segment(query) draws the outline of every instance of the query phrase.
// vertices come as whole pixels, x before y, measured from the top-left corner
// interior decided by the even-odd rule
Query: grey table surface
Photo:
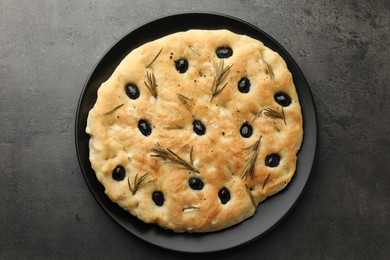
[[[76,107],[82,88],[89,74],[102,55],[124,34],[153,19],[174,13],[206,11],[223,13],[242,19],[264,30],[281,43],[297,62],[309,82],[317,108],[319,129],[318,161],[306,189],[295,208],[279,225],[266,235],[240,248],[214,253],[208,256],[227,259],[390,259],[390,75],[390,1],[368,1],[360,0],[334,1],[326,0],[282,1],[278,0],[206,1],[88,1],[1,1],[0,3],[0,242],[0,259],[67,259],[71,258],[90,259],[103,258],[122,259],[175,259],[204,257],[197,255],[185,255],[153,246],[128,233],[108,217],[93,198],[84,180],[77,160],[74,137]]]

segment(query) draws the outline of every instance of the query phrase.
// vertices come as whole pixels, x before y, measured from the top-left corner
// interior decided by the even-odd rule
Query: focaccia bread
[[[90,161],[97,178],[104,187],[106,195],[121,207],[146,223],[154,223],[176,232],[207,232],[219,230],[236,224],[252,216],[261,201],[285,188],[295,173],[297,156],[303,136],[301,108],[291,74],[282,58],[258,40],[226,30],[190,30],[169,35],[145,44],[135,49],[125,57],[107,81],[99,88],[97,101],[89,113],[86,131],[90,136]]]

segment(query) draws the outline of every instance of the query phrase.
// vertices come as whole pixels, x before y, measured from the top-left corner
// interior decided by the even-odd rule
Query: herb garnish
[[[248,186],[246,185],[248,184],[245,184],[247,192],[251,200],[251,201],[255,208],[256,208],[256,203],[254,198]]]
[[[191,46],[190,49],[195,53],[200,56],[201,56],[201,55],[196,48]]]
[[[285,115],[283,107],[281,107],[281,113],[278,112],[271,108],[266,108],[259,111],[252,121],[253,122],[258,116],[259,118],[264,111],[264,115],[265,115],[272,118],[277,119],[283,119],[283,120],[286,126],[287,125],[285,117]],[[276,130],[279,132],[279,129]]]
[[[177,96],[179,99],[184,105],[188,110],[190,105],[190,103],[189,105],[190,100],[189,98],[181,94],[177,94]]]
[[[130,190],[133,194],[134,196],[137,191],[137,190],[146,185],[152,182],[156,181],[156,179],[151,180],[146,182],[144,182],[148,173],[149,172],[147,172],[138,179],[138,175],[137,173],[134,179],[134,187],[131,185],[129,177],[128,178],[128,185]]]
[[[165,126],[167,127],[163,127],[163,129],[170,130],[179,130],[185,128],[182,126]]]
[[[214,63],[214,67],[216,72],[216,74],[213,81],[212,88],[212,96],[210,102],[214,99],[213,98],[222,92],[228,83],[227,81],[222,87],[221,84],[226,78],[230,71],[230,68],[234,65],[232,64],[226,67],[224,67],[224,60],[221,60],[218,64]]]
[[[111,114],[112,113],[124,105],[124,104],[125,103],[121,104],[115,107],[111,110],[103,114],[106,115]]]
[[[145,80],[144,83],[149,90],[155,99],[156,97],[157,99],[157,86],[155,77],[153,72],[149,73],[147,70],[147,76],[146,74],[147,79],[147,83]]]
[[[199,173],[199,170],[194,167],[193,164],[193,157],[192,152],[193,154],[193,148],[191,148],[190,155],[189,154],[190,159],[190,163],[189,163],[180,157],[170,149],[162,147],[158,142],[152,150],[151,148],[151,152],[156,153],[150,156],[154,157],[158,157],[161,158],[168,163],[175,164],[181,166],[178,168],[188,170],[194,172]]]
[[[161,53],[163,49],[163,47],[161,47],[160,51],[159,51],[152,61],[145,67],[148,68],[151,66]]]
[[[248,175],[252,178],[254,177],[255,165],[256,161],[258,157],[260,148],[261,140],[262,137],[260,135],[260,138],[253,144],[247,147],[243,148],[243,150],[251,150],[254,152],[248,159],[248,161],[241,175],[241,178],[245,177],[246,179],[248,176]]]
[[[262,186],[262,188],[263,190],[268,182],[270,175],[271,174],[268,174]]]
[[[270,108],[263,109],[265,110],[264,114],[269,117],[279,119],[283,119],[286,126],[287,124],[285,118],[284,110],[282,106],[281,109],[282,113],[281,114],[274,110]]]

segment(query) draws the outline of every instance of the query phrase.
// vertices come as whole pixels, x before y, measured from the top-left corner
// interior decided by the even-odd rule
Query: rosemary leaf
[[[191,146],[190,155],[190,164],[193,165],[193,146]]]
[[[252,178],[253,178],[255,170],[255,164],[259,153],[257,152],[259,151],[255,151],[251,157],[250,157],[248,162],[244,169],[243,174],[242,173],[241,178],[245,177],[246,179],[248,175]]]
[[[256,203],[254,198],[248,186],[246,185],[248,184],[245,184],[247,192],[249,196],[254,207],[256,208]]]
[[[248,161],[241,175],[241,178],[247,178],[249,175],[252,179],[254,177],[255,167],[256,162],[258,157],[260,148],[261,140],[262,137],[260,137],[255,143],[247,147],[243,148],[243,150],[251,150],[255,152],[248,158]]]
[[[285,124],[286,124],[285,116],[283,107],[281,108],[282,112],[281,114],[271,108],[268,108],[264,109],[264,114],[269,117],[277,119],[283,119]]]
[[[128,185],[131,192],[132,192],[134,196],[138,190],[142,187],[146,185],[155,181],[157,180],[155,179],[151,180],[146,182],[144,182],[146,178],[146,177],[149,173],[147,172],[138,179],[138,175],[137,173],[134,179],[134,186],[131,185],[129,177],[128,176],[127,182],[128,180]]]
[[[134,191],[130,183],[130,180],[128,176],[127,180],[129,188],[132,193],[133,195],[134,193]],[[137,176],[136,175],[136,177],[137,177]]]
[[[244,148],[241,149],[243,150],[250,150],[255,151],[259,149],[259,147],[261,140],[262,137],[260,137],[259,140],[256,141],[256,142],[249,146]]]
[[[231,68],[234,65],[232,64],[226,67],[224,67],[224,62],[222,59],[218,64],[214,63],[215,70],[216,74],[213,81],[212,88],[212,96],[210,102],[212,101],[214,97],[221,93],[223,91],[227,84],[227,81],[222,87],[221,84],[226,78],[229,73]]]
[[[195,53],[200,56],[201,56],[201,55],[196,48],[191,46],[190,49]]]
[[[170,130],[179,130],[185,128],[182,126],[165,126],[167,127],[163,127],[163,129]]]
[[[260,117],[264,109],[261,109],[255,116],[251,122],[253,123],[258,117]]]
[[[221,60],[219,64],[213,64],[215,65],[216,75],[216,84],[217,86],[221,84],[221,82],[225,80],[230,71],[230,68],[234,65],[232,64],[226,67],[224,67],[224,60]]]
[[[179,99],[184,105],[188,110],[190,106],[190,99],[187,97],[181,94],[177,93],[177,95]]]
[[[263,190],[268,182],[270,175],[271,174],[268,174],[262,186],[262,188]]]
[[[279,113],[271,108],[267,108],[263,110],[266,111],[263,113],[267,116],[272,118],[276,118],[283,119],[283,116]]]
[[[282,114],[285,125],[287,125],[286,121],[283,107],[281,108],[282,110]]]
[[[149,90],[155,99],[156,97],[157,99],[157,86],[155,77],[153,72],[149,73],[147,70],[147,76],[146,74],[147,79],[147,83],[145,80],[144,83]]]
[[[160,51],[159,51],[152,61],[145,67],[148,68],[151,66],[161,53],[163,49],[163,47],[161,47]]]
[[[103,114],[106,115],[111,114],[112,113],[124,105],[125,104],[121,104],[115,107],[111,110]]]
[[[214,91],[211,101],[213,98],[214,97],[221,93],[224,89],[228,83],[226,82],[222,87],[218,89],[218,88],[215,89],[215,93]]]
[[[151,152],[156,153],[150,156],[155,157],[156,157],[160,158],[169,163],[179,165],[180,167],[178,168],[188,170],[194,172],[199,173],[199,170],[195,168],[192,164],[193,159],[191,159],[192,157],[192,152],[190,152],[190,159],[191,163],[189,163],[184,160],[171,150],[167,148],[163,148],[158,142],[152,150],[151,148]]]

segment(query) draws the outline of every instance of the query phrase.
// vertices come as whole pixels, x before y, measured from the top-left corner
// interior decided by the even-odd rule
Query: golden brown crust
[[[89,114],[86,131],[90,136],[90,161],[98,179],[102,183],[109,198],[138,218],[148,223],[154,223],[177,232],[209,232],[228,227],[242,221],[255,213],[257,205],[267,197],[283,189],[291,179],[295,171],[297,154],[302,140],[302,117],[297,94],[292,80],[292,76],[282,58],[257,40],[225,30],[191,30],[170,35],[145,44],[134,50],[121,62],[112,75],[98,90],[98,99]],[[293,102],[284,108],[274,100],[274,94],[281,91],[287,93]],[[218,59],[215,51],[219,46],[230,46],[234,52],[230,58]],[[141,94],[137,99],[131,99],[126,95],[125,88],[129,83],[136,84]],[[251,87],[249,93],[241,93],[236,86],[242,77],[250,78]],[[112,172],[118,164],[125,168],[127,174],[123,180],[117,181],[112,178]],[[145,137],[137,127],[140,119],[146,119],[151,125],[151,134]],[[280,163],[275,167],[265,166],[265,157],[273,153],[280,155]],[[176,70],[174,61],[185,57],[189,64],[188,70],[183,74]],[[248,138],[243,138],[239,132],[243,122],[253,126],[253,134]],[[188,183],[191,177],[200,178],[204,184],[202,190],[192,190]],[[213,86],[217,66],[223,69],[230,68],[220,83]],[[206,127],[205,135],[197,135],[193,129],[193,120],[200,120]],[[152,193],[159,190],[164,196],[163,206],[159,206],[152,200]],[[223,205],[218,193],[224,186],[230,193],[230,199]],[[162,158],[160,152],[175,154],[185,165],[176,162],[170,157]],[[154,76],[156,93],[147,88],[154,84],[149,77]]]

